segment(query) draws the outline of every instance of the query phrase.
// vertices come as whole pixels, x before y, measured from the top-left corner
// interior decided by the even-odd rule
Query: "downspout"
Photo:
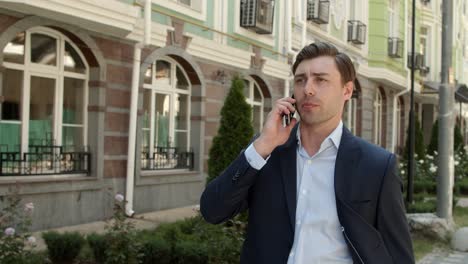
[[[397,134],[400,131],[396,131],[397,129],[396,125],[397,121],[397,109],[397,103],[398,97],[409,92],[410,90],[410,71],[408,70],[406,57],[408,53],[408,48],[407,44],[408,36],[408,30],[406,26],[405,29],[404,52],[403,56],[404,68],[406,69],[407,75],[407,82],[406,89],[394,95],[393,100],[393,115],[392,138],[391,151],[396,152],[397,138]],[[408,9],[408,1],[405,1],[405,25],[407,25]]]
[[[136,43],[134,47],[133,67],[131,93],[131,99],[129,121],[128,151],[127,156],[127,163],[126,194],[125,196],[126,200],[125,209],[126,215],[130,217],[134,215],[133,204],[134,189],[135,167],[136,159],[135,161],[136,141],[137,115],[138,101],[138,96],[141,59],[141,51],[144,46],[150,44],[151,34],[151,0],[145,0],[144,15],[144,41]]]
[[[301,49],[306,46],[307,30],[307,0],[303,2],[305,2],[305,5],[304,3],[301,5],[303,10],[301,20],[302,18],[302,30],[301,45]]]

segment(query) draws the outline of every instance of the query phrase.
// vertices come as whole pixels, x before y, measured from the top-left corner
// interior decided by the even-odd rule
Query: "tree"
[[[208,183],[220,174],[224,170],[228,167],[231,162],[237,157],[242,149],[248,144],[252,137],[254,132],[251,120],[251,106],[247,103],[243,93],[244,85],[244,81],[239,77],[234,77],[232,81],[231,87],[221,110],[221,120],[217,135],[214,137],[212,146],[209,153],[208,168],[208,176],[207,183]]]
[[[415,122],[415,153],[417,156],[416,160],[421,159],[425,156],[425,152],[424,139],[423,132],[419,121],[416,117]],[[409,127],[407,131],[406,145],[404,155],[403,153],[404,160],[408,160],[409,142]]]
[[[432,128],[431,134],[431,138],[430,143],[427,148],[427,153],[433,155],[435,151],[438,151],[438,130],[439,132],[438,125],[438,120],[436,120]],[[457,121],[454,128],[454,152],[457,152],[463,149],[463,137],[461,133],[461,129]]]

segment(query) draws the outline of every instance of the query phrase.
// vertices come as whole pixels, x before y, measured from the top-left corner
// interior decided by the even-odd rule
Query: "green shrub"
[[[151,264],[155,263],[162,264],[172,264],[172,248],[170,242],[166,241],[159,237],[153,237],[143,242],[142,246],[140,249],[139,259],[139,263],[144,264]]]
[[[243,91],[244,87],[244,82],[240,77],[235,77],[232,81],[231,88],[226,98],[223,106],[221,110],[221,115],[220,126],[217,135],[213,138],[212,146],[209,152],[208,169],[208,174],[207,184],[216,177],[238,156],[240,152],[249,142],[253,135],[254,131],[252,126],[251,113],[252,110],[250,105],[246,101]]]
[[[424,193],[434,195],[436,195],[437,184],[436,184],[435,180],[432,180],[425,179],[421,180],[418,180],[414,181],[413,186],[414,193]]]
[[[468,178],[465,178],[461,180],[455,182],[455,193],[461,195],[468,195]]]
[[[407,211],[409,213],[423,213],[436,212],[436,201],[434,200],[427,200],[429,201],[420,202],[416,202],[408,206]]]
[[[88,244],[90,247],[93,254],[94,258],[97,263],[105,263],[106,259],[106,252],[108,245],[105,236],[94,233],[87,236],[87,240]]]
[[[174,247],[173,255],[174,259],[174,263],[180,264],[184,264],[188,263],[193,264],[204,264],[208,263],[209,255],[209,251],[205,244],[201,243],[197,241],[189,240],[183,240],[176,243]]]
[[[83,246],[85,241],[82,235],[76,232],[67,232],[62,234],[52,231],[41,234],[47,246],[49,258],[51,259],[53,263],[65,264],[72,263],[77,256],[80,252]]]

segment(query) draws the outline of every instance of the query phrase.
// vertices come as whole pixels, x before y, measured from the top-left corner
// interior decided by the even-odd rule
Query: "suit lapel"
[[[290,136],[288,140],[281,148],[281,156],[285,158],[281,158],[281,172],[286,200],[292,228],[294,231],[295,223],[297,197],[296,193],[297,185],[296,186],[297,178],[296,171],[297,167],[296,162],[296,158],[297,140],[296,136],[298,125],[296,125],[292,130]]]
[[[355,136],[353,136],[349,130],[343,126],[343,132],[338,151],[336,159],[334,180],[335,192],[336,197],[340,199],[341,201],[345,201],[346,190],[350,181],[349,179],[352,179],[357,167],[361,154],[361,150],[359,146],[355,140]]]

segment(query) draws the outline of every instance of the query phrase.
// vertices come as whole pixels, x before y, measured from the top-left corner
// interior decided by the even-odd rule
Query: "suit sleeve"
[[[409,263],[415,263],[414,260],[412,242],[409,230],[409,227],[405,212],[405,208],[403,200],[402,189],[402,182],[397,173],[396,159],[395,155],[391,155],[388,160],[385,176],[382,183],[377,212],[377,227],[381,235],[387,249],[392,258],[394,263],[404,264]]]
[[[233,217],[242,211],[248,208],[248,195],[250,187],[255,183],[256,177],[259,171],[251,167],[245,156],[244,151],[242,151],[240,155],[234,160],[224,172],[208,184],[201,197],[200,202],[200,211],[205,220],[211,223],[215,224],[223,222]]]

